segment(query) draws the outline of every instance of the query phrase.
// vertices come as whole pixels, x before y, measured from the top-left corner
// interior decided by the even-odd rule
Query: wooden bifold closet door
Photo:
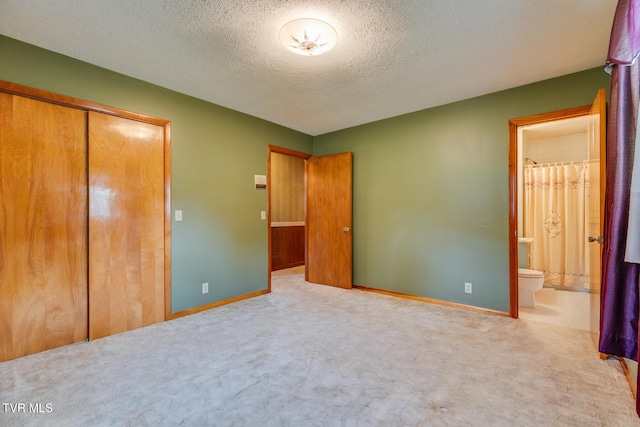
[[[87,339],[87,203],[86,180],[86,112],[18,96],[0,93],[0,362]]]
[[[89,338],[94,339],[137,328],[164,320],[164,129],[159,126],[96,112],[89,112]]]
[[[163,321],[165,315],[165,126],[0,92],[0,362],[75,342],[102,337]]]

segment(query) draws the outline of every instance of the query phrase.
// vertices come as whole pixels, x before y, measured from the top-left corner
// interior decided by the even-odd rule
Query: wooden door
[[[164,320],[164,127],[91,111],[89,117],[89,338],[94,339],[122,332],[155,323]]]
[[[592,337],[597,349],[599,340],[601,273],[602,249],[602,239],[595,240],[590,238],[597,238],[604,235],[604,200],[606,181],[606,94],[605,89],[600,89],[591,107],[590,113],[592,120],[589,135],[589,160],[591,160],[590,177],[589,207],[590,221],[589,227],[590,245],[590,328]]]
[[[0,92],[0,362],[87,339],[87,254],[86,133],[86,113],[80,110]]]
[[[306,276],[307,281],[348,289],[352,286],[352,152],[309,158],[305,165],[305,173],[307,181],[306,226],[307,237]]]

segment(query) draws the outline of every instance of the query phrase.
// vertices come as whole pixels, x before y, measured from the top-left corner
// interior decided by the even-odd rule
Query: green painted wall
[[[61,55],[5,37],[0,36],[0,79],[169,120],[172,124],[172,208],[183,210],[184,222],[172,222],[172,311],[175,312],[268,288],[267,223],[260,220],[260,210],[267,210],[267,192],[253,189],[253,175],[267,173],[267,145],[271,144],[310,153],[313,142],[312,137],[280,126]],[[201,295],[202,282],[209,282],[209,294]]]
[[[349,151],[354,152],[354,284],[509,312],[508,259],[508,119],[591,104],[599,88],[611,86],[609,77],[601,67],[566,76],[315,137],[314,156]],[[464,282],[473,282],[473,294],[464,294]]]

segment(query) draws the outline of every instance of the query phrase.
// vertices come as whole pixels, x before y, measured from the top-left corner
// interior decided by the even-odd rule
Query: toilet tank
[[[518,268],[531,268],[529,257],[529,252],[530,246],[533,241],[533,238],[519,237],[518,240]]]

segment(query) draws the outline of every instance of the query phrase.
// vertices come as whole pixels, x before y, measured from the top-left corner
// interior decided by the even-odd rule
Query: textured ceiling
[[[603,65],[605,58],[616,0],[193,0],[1,0],[0,5],[0,34],[54,51],[310,134],[321,134]],[[288,21],[303,17],[319,18],[331,24],[339,32],[337,48],[320,56],[302,57],[285,50],[278,41],[279,29]]]

